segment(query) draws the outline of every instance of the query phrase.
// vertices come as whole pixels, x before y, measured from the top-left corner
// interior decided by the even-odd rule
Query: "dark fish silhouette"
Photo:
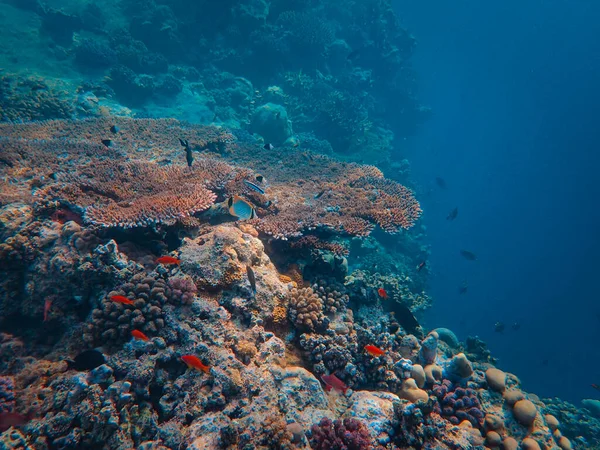
[[[347,59],[350,61],[354,61],[360,54],[359,50],[353,50],[348,54]]]
[[[115,125],[111,126],[110,130],[113,134],[117,134],[120,130],[120,128]]]
[[[467,293],[468,289],[468,283],[465,279],[459,287],[458,292],[462,295]]]
[[[592,387],[597,390],[600,391],[600,386],[596,384],[591,384],[591,388]]]
[[[109,139],[104,139],[102,140],[101,141],[101,142],[104,146],[108,148],[109,147],[112,145],[112,141]]]
[[[545,367],[546,366],[548,366],[549,362],[549,360],[548,359],[544,359],[541,364],[541,365]]]
[[[456,219],[458,215],[458,207],[456,207],[448,214],[447,219],[448,220],[452,221]]]
[[[255,178],[258,183],[264,183],[265,181],[265,180],[264,176],[260,174],[256,174]]]
[[[413,334],[418,333],[420,325],[415,317],[408,307],[400,303],[395,302],[392,308],[395,314],[394,315],[395,319],[408,334]]]
[[[279,110],[276,114],[276,119],[279,119],[281,117],[281,113]]]
[[[426,261],[422,261],[416,268],[417,272],[420,272],[426,265]]]
[[[259,186],[247,180],[243,180],[243,181],[246,185],[246,186],[262,195],[266,194],[265,193],[265,191]]]
[[[436,183],[438,187],[439,187],[442,189],[446,189],[447,187],[446,181],[442,178],[440,177],[436,177],[435,180]]]
[[[517,331],[521,328],[521,324],[519,322],[515,322],[511,325],[511,329],[515,331]]]
[[[192,168],[193,160],[193,153],[188,141],[183,139],[179,138],[179,141],[182,147],[184,147],[186,152],[186,160],[188,167]]]
[[[497,332],[502,333],[505,329],[505,324],[502,322],[496,322],[494,326],[495,332]]]
[[[466,259],[471,261],[475,261],[477,260],[477,256],[472,252],[465,250],[460,250],[460,254]]]
[[[327,190],[323,190],[321,191],[314,196],[315,199],[319,199],[326,191]]]
[[[95,349],[87,350],[82,352],[75,357],[74,360],[66,360],[69,368],[80,371],[85,371],[94,369],[106,363],[104,355],[99,351]]]
[[[262,147],[266,150],[273,150],[274,148],[274,146],[270,143],[264,143],[266,144]]]
[[[253,270],[250,266],[247,265],[246,268],[247,276],[252,289],[254,293],[255,295],[256,293],[256,281],[255,274]]]

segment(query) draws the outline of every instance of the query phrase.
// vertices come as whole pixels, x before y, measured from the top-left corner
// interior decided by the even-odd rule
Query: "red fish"
[[[364,349],[373,357],[377,357],[381,356],[385,354],[385,351],[373,345],[365,345]]]
[[[591,384],[591,388],[592,387],[595,389],[600,391],[600,386],[596,384]]]
[[[142,332],[138,330],[133,330],[131,333],[132,337],[138,340],[142,340],[142,341],[146,342],[150,341],[150,338]]]
[[[48,298],[46,299],[45,299],[43,315],[43,320],[45,323],[48,319],[48,314],[51,308],[52,303],[52,299]]]
[[[416,268],[419,273],[426,265],[426,261],[422,261],[417,267],[418,268]]]
[[[0,415],[0,433],[1,433],[7,430],[11,427],[19,427],[26,424],[32,417],[29,415],[25,415],[13,412],[2,412]]]
[[[383,288],[379,288],[377,291],[380,297],[384,299],[387,299],[388,297],[388,295],[385,289]]]
[[[348,389],[348,386],[334,374],[329,375],[321,375],[321,380],[325,383],[327,392],[328,390],[329,392],[332,388],[345,394]]]
[[[184,363],[190,368],[194,368],[195,369],[200,370],[206,373],[209,373],[209,366],[206,365],[202,363],[202,362],[197,356],[193,355],[183,355],[181,358]]]
[[[157,258],[156,262],[159,264],[168,265],[179,265],[181,261],[177,258],[170,256],[162,256],[158,258]]]
[[[134,303],[134,301],[124,296],[120,295],[114,295],[110,297],[110,300],[114,301],[114,302],[123,304],[128,305],[133,305]]]

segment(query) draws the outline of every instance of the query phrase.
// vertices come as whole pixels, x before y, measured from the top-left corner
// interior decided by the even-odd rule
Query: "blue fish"
[[[255,209],[249,202],[242,198],[238,196],[233,196],[229,198],[227,203],[230,215],[237,217],[241,220],[247,220],[251,219],[256,218]]]
[[[247,180],[243,180],[243,181],[246,185],[246,186],[262,195],[266,194],[265,193],[265,191],[259,186]]]

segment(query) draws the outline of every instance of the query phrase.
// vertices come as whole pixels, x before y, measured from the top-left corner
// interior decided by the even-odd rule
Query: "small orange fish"
[[[387,299],[388,297],[388,295],[385,289],[383,288],[379,288],[377,291],[380,297],[384,299]]]
[[[373,345],[365,345],[364,349],[373,357],[377,357],[381,356],[385,354],[385,351]]]
[[[597,390],[600,391],[600,386],[599,386],[596,384],[591,384],[591,388],[592,387]]]
[[[158,264],[169,265],[178,265],[182,262],[179,259],[171,256],[162,256],[158,258],[157,257],[156,261]]]
[[[416,269],[419,273],[426,265],[426,261],[422,261],[419,265],[417,265]]]
[[[209,373],[209,367],[206,365],[202,363],[202,362],[197,356],[193,355],[183,355],[181,358],[184,363],[190,368],[194,368],[195,369],[200,370],[206,373]]]
[[[45,301],[44,305],[43,316],[43,320],[45,323],[48,319],[48,314],[51,308],[52,303],[52,299],[48,298]]]
[[[110,300],[115,302],[127,305],[133,305],[134,303],[134,301],[124,296],[120,295],[114,295],[110,297]]]
[[[146,342],[150,341],[150,338],[142,332],[138,330],[133,330],[131,333],[132,337],[138,340],[142,340],[142,341]]]

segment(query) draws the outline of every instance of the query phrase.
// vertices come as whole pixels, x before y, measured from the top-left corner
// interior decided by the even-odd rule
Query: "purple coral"
[[[438,398],[439,403],[435,409],[439,414],[447,418],[451,423],[456,425],[467,419],[474,427],[480,428],[483,422],[484,414],[475,390],[470,388],[465,388],[455,385],[450,380],[444,380],[442,384],[434,386],[432,390],[433,394]]]
[[[168,284],[172,291],[170,298],[173,300],[177,300],[185,304],[191,304],[193,301],[197,292],[197,288],[193,280],[189,277],[173,277],[168,280]]]
[[[3,376],[0,379],[0,413],[8,412],[12,412],[14,408],[15,404],[14,389],[14,382],[12,378]]]
[[[364,450],[376,448],[365,425],[357,419],[351,418],[347,418],[342,421],[338,420],[332,421],[328,418],[323,418],[318,425],[314,424],[311,428],[312,437],[311,442],[313,450]]]

